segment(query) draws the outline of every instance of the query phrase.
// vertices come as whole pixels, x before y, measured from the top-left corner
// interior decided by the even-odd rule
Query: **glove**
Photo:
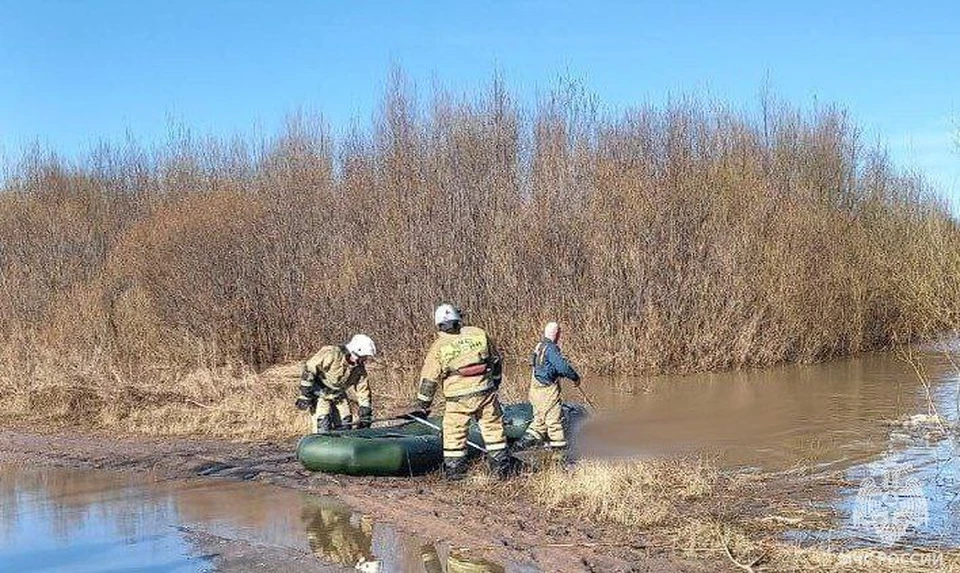
[[[430,403],[425,402],[421,400],[417,400],[415,403],[415,409],[412,411],[404,415],[405,418],[412,420],[416,417],[416,418],[425,419],[429,416],[430,412]]]
[[[296,408],[300,410],[310,410],[315,402],[314,400],[305,396],[301,395],[297,398],[295,404]]]
[[[420,419],[425,419],[429,416],[430,410],[415,410],[401,416],[409,420]]]
[[[358,421],[356,425],[357,428],[361,429],[370,427],[372,422],[372,408],[367,406],[360,406],[358,410]]]
[[[301,398],[311,395],[314,384],[314,375],[304,368],[301,374],[298,391]]]

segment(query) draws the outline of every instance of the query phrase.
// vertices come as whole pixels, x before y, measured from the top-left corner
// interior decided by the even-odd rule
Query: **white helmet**
[[[439,326],[444,323],[453,321],[462,322],[460,311],[450,304],[444,303],[436,308],[434,317],[435,319],[435,325]]]
[[[552,321],[547,323],[544,329],[544,338],[548,339],[554,342],[557,342],[560,332],[560,327],[558,323]]]
[[[373,341],[369,336],[362,334],[355,334],[346,345],[346,349],[355,357],[375,357],[376,353],[376,347]]]

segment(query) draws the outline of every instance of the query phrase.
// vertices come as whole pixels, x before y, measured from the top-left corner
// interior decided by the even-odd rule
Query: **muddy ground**
[[[688,561],[646,542],[643,538],[541,510],[518,495],[504,495],[514,488],[486,487],[472,483],[447,484],[433,475],[419,478],[355,478],[306,472],[294,458],[295,442],[245,443],[197,439],[108,436],[94,433],[38,433],[26,428],[0,428],[0,463],[131,471],[150,471],[166,479],[224,479],[256,481],[341,499],[356,510],[428,541],[442,541],[474,551],[482,557],[507,565],[532,565],[543,571],[730,571],[731,563]],[[218,557],[216,562],[223,570],[244,571],[268,568],[295,571],[343,571],[312,556],[275,548],[249,547],[227,540],[197,536],[198,545]]]

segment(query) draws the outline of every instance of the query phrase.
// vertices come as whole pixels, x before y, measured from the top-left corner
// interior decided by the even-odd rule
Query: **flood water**
[[[931,402],[947,426],[957,426],[959,384],[957,371],[947,356],[933,347],[916,357],[929,384],[929,395],[910,362],[891,354],[869,355],[832,363],[681,377],[589,381],[587,388],[602,414],[585,426],[580,437],[580,451],[585,458],[631,458],[674,453],[706,455],[725,470],[757,471],[801,481],[827,475],[840,475],[844,483],[826,503],[841,519],[833,532],[797,532],[796,537],[818,541],[837,540],[849,545],[886,545],[899,544],[960,547],[960,462],[956,435],[938,436],[936,423],[907,429],[890,423],[906,417],[931,414]]]
[[[447,571],[503,572],[503,567],[442,545],[426,543],[354,512],[341,502],[265,485],[212,479],[189,481],[158,481],[149,476],[87,470],[0,468],[0,572],[83,572],[102,571],[189,572],[217,570],[217,547],[202,542],[206,539],[236,541],[256,547],[280,548],[319,557],[324,563],[342,565],[344,571],[354,571],[358,561],[376,562],[380,569],[368,566],[367,571],[440,573]]]
[[[800,466],[828,469],[870,459],[884,450],[889,429],[881,423],[908,414],[926,412],[924,394],[913,370],[892,355],[875,355],[827,364],[793,366],[760,371],[748,371],[650,379],[598,380],[587,387],[603,416],[588,426],[581,442],[584,454],[590,457],[616,456],[686,450],[717,452],[725,467],[755,466],[768,471],[785,470]],[[940,366],[935,373],[940,382],[946,370]]]
[[[948,360],[932,351],[922,358],[930,384],[930,398],[911,366],[891,355],[872,355],[828,364],[786,367],[772,370],[633,380],[591,379],[584,384],[601,412],[584,427],[577,445],[585,458],[638,457],[678,452],[704,453],[727,470],[764,472],[800,481],[830,474],[845,478],[824,503],[840,516],[831,532],[792,532],[793,537],[822,543],[825,537],[869,545],[894,544],[960,546],[960,475],[955,438],[938,439],[924,430],[894,427],[886,422],[927,412],[931,400],[949,425],[957,420],[958,376]],[[217,549],[203,539],[236,541],[258,547],[281,548],[353,571],[358,561],[377,561],[382,572],[504,571],[503,567],[442,545],[427,543],[353,511],[339,502],[264,485],[221,480],[161,481],[150,476],[74,470],[0,467],[0,571],[209,571],[218,568]]]

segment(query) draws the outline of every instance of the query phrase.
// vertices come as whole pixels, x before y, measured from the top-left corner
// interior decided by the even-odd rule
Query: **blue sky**
[[[849,1],[759,2],[544,2],[264,2],[0,0],[0,152],[10,158],[26,143],[37,139],[69,155],[81,152],[100,139],[120,139],[127,130],[146,142],[164,137],[171,118],[203,132],[225,134],[275,128],[286,114],[300,108],[321,111],[336,129],[358,119],[363,126],[374,111],[392,66],[399,64],[424,93],[434,82],[455,90],[476,88],[498,71],[523,99],[531,101],[552,88],[561,74],[582,80],[601,101],[614,108],[664,100],[674,94],[701,94],[746,108],[754,107],[765,83],[790,103],[807,106],[817,101],[845,105],[870,140],[882,142],[901,165],[920,169],[960,203],[960,154],[953,140],[960,120],[960,2]]]

